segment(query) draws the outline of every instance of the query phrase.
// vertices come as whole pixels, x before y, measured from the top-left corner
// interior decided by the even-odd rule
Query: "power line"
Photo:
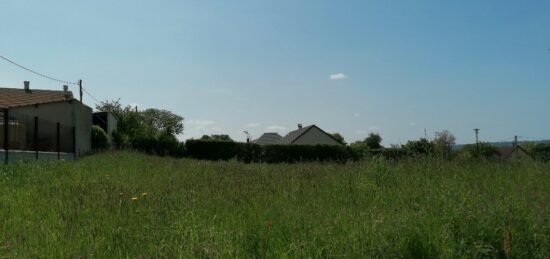
[[[84,92],[94,100],[95,100],[96,103],[99,104],[102,102],[100,101],[96,98],[88,91],[84,88],[82,88],[83,92]]]
[[[16,66],[34,74],[51,80],[59,82],[65,84],[69,84],[76,85],[79,83],[71,82],[54,78],[43,74],[35,71],[31,69],[17,63],[5,57],[0,55],[0,58]]]
[[[16,66],[34,74],[50,80],[65,84],[78,85],[80,84],[77,82],[71,82],[63,80],[58,79],[35,71],[31,69],[17,63],[1,55],[0,54],[0,58]],[[84,92],[94,100],[95,100],[97,104],[102,103],[98,99],[93,96],[90,92],[83,88],[82,87],[83,92]]]

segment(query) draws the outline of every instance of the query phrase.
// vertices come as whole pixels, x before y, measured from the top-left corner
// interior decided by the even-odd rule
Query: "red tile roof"
[[[38,90],[32,89],[28,92],[23,89],[11,88],[0,88],[0,108],[8,108],[24,106],[47,103],[64,101],[73,99],[72,92],[57,91],[51,90]]]

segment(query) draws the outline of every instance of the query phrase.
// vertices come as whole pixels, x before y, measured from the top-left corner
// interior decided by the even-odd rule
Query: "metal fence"
[[[1,158],[5,164],[17,160],[37,160],[41,159],[46,160],[74,159],[76,146],[75,132],[75,128],[61,123],[26,114],[10,109],[0,109],[0,150]]]

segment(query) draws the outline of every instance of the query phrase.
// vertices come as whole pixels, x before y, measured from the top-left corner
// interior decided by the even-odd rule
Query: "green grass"
[[[321,257],[394,257],[410,258],[505,257],[507,253],[516,258],[550,258],[550,165],[535,162],[507,163],[475,162],[448,162],[428,159],[394,162],[375,160],[342,165],[313,163],[290,165],[243,164],[235,162],[211,162],[153,157],[134,153],[120,152],[91,156],[75,162],[52,162],[20,163],[0,167],[0,257],[98,257],[102,258],[125,257],[266,257],[270,258]]]

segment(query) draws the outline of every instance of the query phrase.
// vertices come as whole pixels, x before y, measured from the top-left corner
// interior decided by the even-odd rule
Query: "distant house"
[[[516,145],[509,147],[502,147],[498,148],[498,158],[502,160],[506,160],[527,159],[532,159],[531,155],[523,148],[520,146],[516,144]]]
[[[277,133],[264,133],[261,137],[257,139],[252,141],[252,143],[258,144],[261,145],[271,145],[278,144],[283,137],[281,136]]]
[[[289,133],[279,141],[279,144],[283,144],[290,145],[288,144],[305,145],[343,145],[335,139],[332,135],[327,133],[320,128],[315,125],[311,125],[306,127],[302,127],[299,123],[298,129],[293,131]]]
[[[117,118],[111,113],[109,112],[96,112],[94,113],[93,114],[93,125],[96,125],[100,127],[106,132],[108,136],[108,140],[111,145],[113,145],[113,135],[116,130],[117,130],[118,122]]]
[[[68,153],[83,154],[91,152],[91,139],[92,109],[74,98],[66,85],[62,91],[30,89],[30,82],[24,81],[24,88],[19,89],[11,88],[0,88],[0,109],[8,111],[9,148],[13,150],[34,150],[38,148],[42,151],[59,151]],[[3,130],[4,126],[4,119],[0,124],[0,135],[4,134]],[[3,140],[0,140],[0,148],[4,146]]]

